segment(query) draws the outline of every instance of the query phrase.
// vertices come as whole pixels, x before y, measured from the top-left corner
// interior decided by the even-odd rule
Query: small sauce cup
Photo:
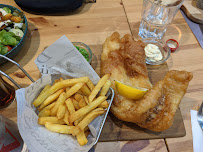
[[[167,44],[161,40],[150,38],[145,38],[147,39],[143,39],[141,40],[145,43],[146,47],[148,44],[153,44],[157,46],[158,46],[159,49],[163,57],[161,60],[157,61],[152,61],[147,58],[146,59],[146,63],[152,65],[158,65],[162,64],[167,61],[168,58],[170,57],[171,51]]]
[[[92,58],[92,52],[89,46],[81,42],[72,42],[73,45],[78,47],[81,48],[85,49],[89,55],[89,62],[88,60],[89,64],[91,64]]]

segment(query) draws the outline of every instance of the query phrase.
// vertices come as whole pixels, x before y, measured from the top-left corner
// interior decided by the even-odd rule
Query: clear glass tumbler
[[[13,87],[5,81],[3,79],[1,76],[1,73],[0,76],[0,109],[6,108],[8,106],[14,101],[15,97],[15,91],[14,87]]]
[[[138,33],[143,39],[145,38],[149,38],[162,39],[167,29],[167,27],[172,21],[179,9],[184,1],[185,0],[143,0],[142,17],[142,18],[139,29],[139,33]]]

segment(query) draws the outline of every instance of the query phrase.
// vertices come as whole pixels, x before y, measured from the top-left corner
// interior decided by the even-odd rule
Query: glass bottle
[[[1,75],[0,76],[0,109],[6,108],[8,106],[14,101],[15,95],[15,91],[14,87],[9,84],[5,81],[3,79]]]

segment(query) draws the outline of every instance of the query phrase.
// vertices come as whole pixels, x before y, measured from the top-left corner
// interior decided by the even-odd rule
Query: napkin
[[[51,132],[44,127],[45,126],[38,125],[37,120],[38,122],[37,109],[31,104],[46,84],[52,84],[54,80],[60,77],[67,78],[87,76],[94,82],[92,83],[98,83],[99,77],[83,56],[82,56],[72,43],[70,42],[66,36],[63,36],[55,42],[39,55],[35,62],[43,76],[28,87],[16,91],[17,106],[18,126],[21,135],[28,148],[32,152],[84,152],[90,150],[92,146],[96,143],[97,137],[99,133],[100,128],[104,120],[104,115],[102,115],[93,120],[89,125],[90,132],[91,132],[87,138],[88,142],[85,146],[80,146],[75,138],[71,135],[67,135]]]
[[[189,26],[193,33],[197,39],[202,49],[203,49],[203,34],[198,23],[193,22],[187,18],[183,11],[181,9],[181,12],[185,20]]]
[[[201,152],[203,149],[203,132],[199,125],[198,121],[197,120],[197,111],[192,110],[190,111],[191,115],[191,121],[192,127],[193,143],[193,148],[194,152]]]

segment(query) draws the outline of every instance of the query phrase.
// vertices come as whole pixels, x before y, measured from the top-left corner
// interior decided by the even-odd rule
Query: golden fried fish
[[[147,69],[145,61],[145,54],[144,50],[145,44],[141,41],[134,41],[131,36],[127,33],[121,40],[119,33],[115,32],[111,36],[107,38],[103,46],[103,51],[101,55],[101,74],[103,75],[111,72],[110,80],[112,84],[112,88],[114,89],[115,93],[115,97],[113,103],[111,107],[111,112],[117,117],[122,120],[130,122],[136,122],[138,118],[136,117],[135,113],[137,103],[133,100],[129,99],[118,94],[115,85],[114,80],[118,81],[127,85],[131,85],[131,86],[150,89],[152,85],[151,84],[148,77]]]
[[[160,81],[154,85],[152,89],[149,90],[144,96],[144,98],[137,101],[140,105],[138,107],[137,111],[140,116],[140,118],[142,118],[137,124],[141,127],[145,128],[158,132],[168,129],[172,124],[175,113],[178,108],[181,101],[186,92],[188,86],[193,76],[191,72],[182,71],[170,70],[166,75],[163,80]],[[142,111],[148,106],[148,110]]]
[[[103,46],[103,51],[101,57],[101,74],[103,75],[109,73],[111,74],[110,78],[109,78],[112,83],[112,87],[115,91],[115,96],[114,100],[112,104],[111,111],[115,116],[121,120],[129,122],[133,122],[144,128],[147,128],[154,131],[160,131],[164,130],[168,128],[172,125],[174,115],[178,107],[181,100],[185,93],[190,80],[192,79],[192,73],[184,71],[169,71],[163,80],[159,81],[153,88],[149,80],[145,60],[145,54],[144,50],[145,44],[141,41],[134,41],[128,33],[121,40],[119,33],[115,32],[111,36],[107,38]],[[134,100],[124,97],[117,92],[114,81],[115,80],[130,86],[144,88],[150,89],[141,100]]]

